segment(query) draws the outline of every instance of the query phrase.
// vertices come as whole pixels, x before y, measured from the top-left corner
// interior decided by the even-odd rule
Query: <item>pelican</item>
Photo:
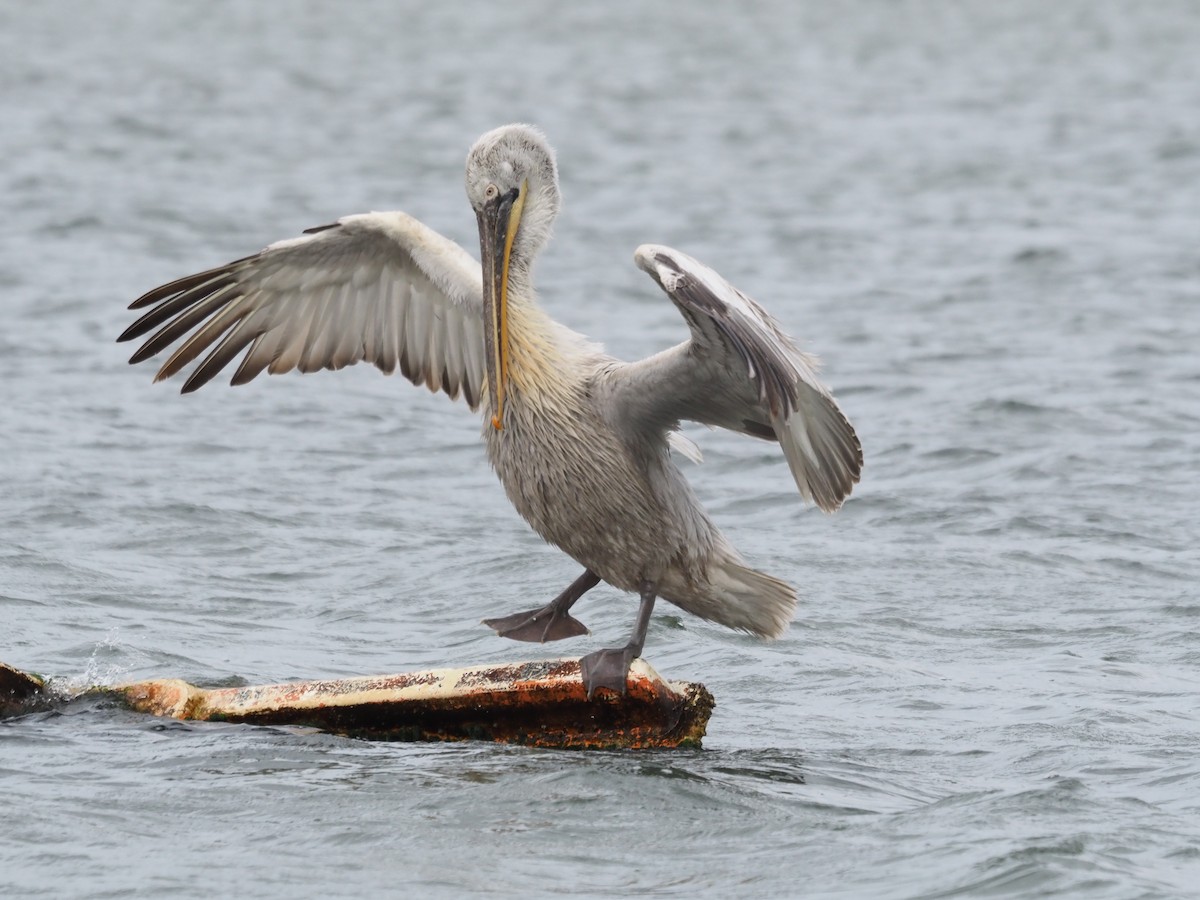
[[[364,360],[482,410],[486,454],[512,504],[538,534],[584,567],[578,578],[544,607],[484,621],[501,636],[523,641],[552,641],[588,633],[569,610],[600,581],[641,598],[631,636],[624,646],[594,651],[580,660],[589,699],[601,688],[624,693],[629,665],[641,654],[655,601],[659,597],[705,620],[766,638],[779,637],[792,618],[797,600],[793,586],[751,568],[707,515],[670,453],[696,457],[695,446],[677,432],[683,419],[778,443],[802,497],[828,513],[838,509],[860,478],[862,451],[855,431],[817,374],[817,361],[799,348],[764,309],[710,268],[669,246],[638,246],[633,259],[673,301],[691,330],[688,340],[640,361],[626,363],[549,317],[536,301],[530,269],[549,237],[561,203],[555,154],[539,129],[516,123],[487,132],[471,147],[466,162],[466,193],[478,223],[482,265],[460,246],[401,211],[346,216],[233,262],[170,282],[141,295],[129,308],[146,310],[117,340],[149,336],[129,360],[137,364],[181,341],[157,371],[155,382],[175,375],[203,355],[182,384],[183,394],[201,387],[244,351],[230,383],[241,385],[263,373],[338,369]]]

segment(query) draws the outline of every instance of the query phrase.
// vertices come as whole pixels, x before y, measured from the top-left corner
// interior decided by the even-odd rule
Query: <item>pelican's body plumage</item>
[[[119,339],[151,335],[130,361],[139,362],[184,339],[157,373],[168,378],[205,353],[184,384],[185,393],[202,385],[245,350],[232,382],[241,384],[263,372],[336,368],[365,360],[485,409],[483,428],[488,457],[514,506],[540,535],[586,567],[583,575],[545,608],[487,622],[506,637],[547,641],[585,632],[567,610],[599,580],[642,596],[638,622],[628,646],[592,653],[582,661],[589,693],[602,686],[622,691],[629,662],[640,653],[654,599],[659,596],[702,618],[765,637],[778,637],[792,617],[797,595],[782,581],[750,569],[707,515],[671,456],[671,448],[693,455],[676,430],[681,420],[692,420],[779,442],[802,495],[827,511],[836,510],[858,480],[863,456],[853,429],[816,375],[815,361],[796,347],[764,310],[710,269],[677,250],[651,244],[638,248],[634,259],[674,301],[691,329],[691,339],[645,360],[625,363],[549,317],[535,301],[530,264],[548,239],[560,203],[554,155],[538,130],[513,124],[480,137],[467,158],[467,193],[479,221],[482,266],[460,247],[401,212],[350,216],[230,264],[156,288],[134,302],[133,308],[150,307]]]

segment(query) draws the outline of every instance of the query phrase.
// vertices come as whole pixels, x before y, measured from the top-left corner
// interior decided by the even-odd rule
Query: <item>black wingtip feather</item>
[[[311,227],[303,230],[302,234],[316,234],[328,230],[340,227],[342,223],[338,222],[337,222]]]
[[[185,311],[194,304],[210,296],[220,290],[236,283],[236,279],[231,273],[214,270],[217,274],[212,278],[183,288],[174,295],[165,295],[157,306],[147,311],[126,329],[117,340],[118,343],[140,337],[180,313]]]
[[[139,309],[196,287],[217,276],[230,273],[241,264],[254,259],[261,254],[257,253],[237,259],[224,265],[213,268],[191,275],[180,278],[150,290],[129,304],[129,309]]]

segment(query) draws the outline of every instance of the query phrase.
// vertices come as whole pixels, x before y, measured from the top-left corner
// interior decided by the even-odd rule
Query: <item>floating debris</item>
[[[176,679],[153,680],[124,685],[91,687],[84,694],[112,696],[136,711],[179,719],[253,724],[304,726],[355,738],[392,741],[446,741],[483,740],[543,747],[589,749],[699,747],[714,705],[713,697],[701,683],[667,683],[644,660],[636,660],[629,672],[624,696],[603,690],[589,702],[583,685],[578,660],[573,658],[262,686],[204,689]],[[53,702],[43,680],[0,664],[0,718],[47,707]]]

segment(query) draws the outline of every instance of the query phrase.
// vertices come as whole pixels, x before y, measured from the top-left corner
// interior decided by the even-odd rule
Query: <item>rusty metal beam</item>
[[[481,740],[560,748],[666,748],[699,746],[715,701],[702,684],[665,682],[645,661],[637,660],[631,668],[624,697],[606,692],[588,702],[575,658],[476,667],[239,688],[203,689],[179,680],[157,680],[88,690],[116,697],[137,711],[180,719],[310,727],[356,738],[398,741],[444,741]],[[3,687],[12,682],[16,694],[24,693],[27,702],[43,697],[41,682],[6,666],[0,669],[0,716],[5,714]],[[4,669],[25,679],[4,675]]]

